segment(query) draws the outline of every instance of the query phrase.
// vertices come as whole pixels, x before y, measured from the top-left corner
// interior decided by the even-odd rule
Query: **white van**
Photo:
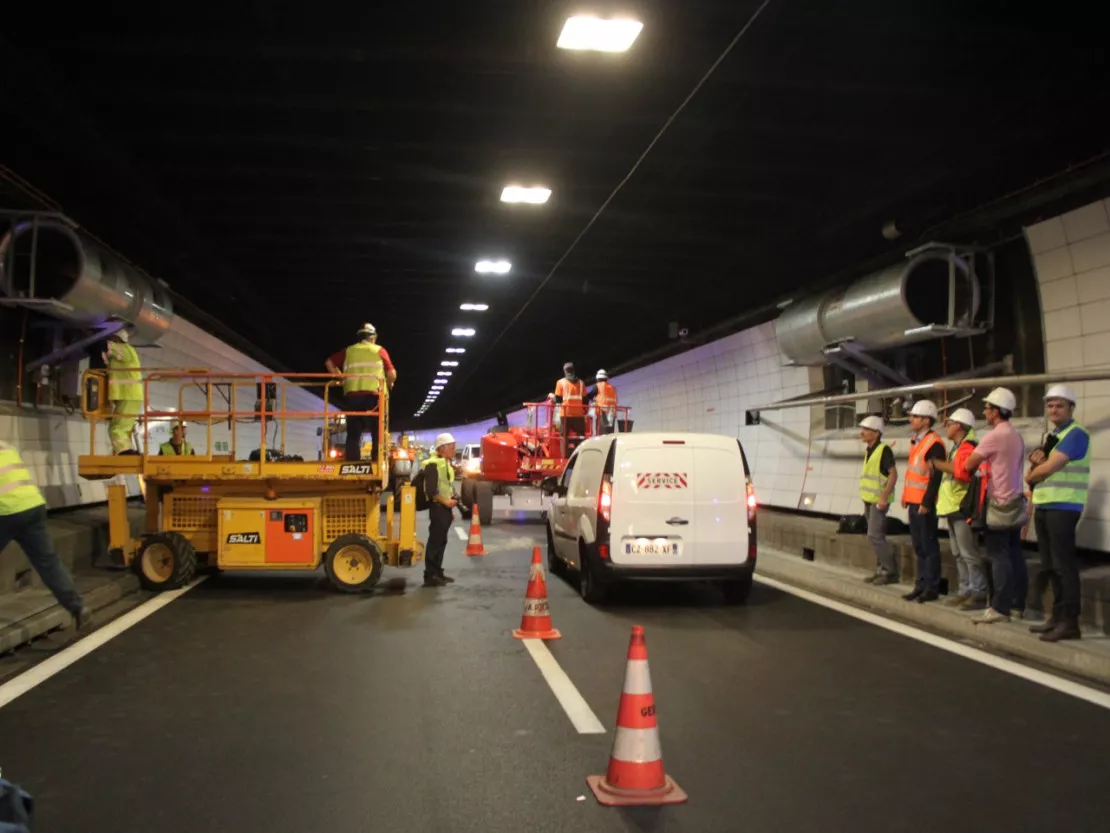
[[[625,433],[588,438],[575,450],[562,476],[545,479],[540,488],[553,499],[547,515],[548,568],[558,574],[567,564],[579,572],[581,596],[589,603],[601,602],[610,583],[625,580],[712,580],[720,583],[729,602],[743,603],[751,590],[756,557],[756,501],[745,454],[737,438],[713,434],[689,433]]]

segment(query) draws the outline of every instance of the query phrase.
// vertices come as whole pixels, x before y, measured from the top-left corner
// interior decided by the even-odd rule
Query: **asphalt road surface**
[[[500,524],[483,530],[489,556],[469,558],[452,532],[446,566],[458,583],[442,589],[422,588],[420,570],[388,570],[371,598],[333,594],[321,575],[219,575],[209,579],[0,709],[0,770],[34,794],[37,833],[142,833],[250,832],[563,833],[570,831],[851,831],[1000,831],[1099,830],[1107,826],[1106,763],[1110,758],[1110,711],[757,584],[746,607],[726,607],[713,587],[628,587],[598,609],[581,602],[573,581],[547,576],[552,613],[563,639],[545,644],[606,731],[580,734],[524,644],[509,635],[519,625],[532,544],[542,541],[542,526]],[[690,796],[687,804],[662,808],[611,809],[598,806],[584,779],[607,768],[631,625],[644,625],[666,770]]]

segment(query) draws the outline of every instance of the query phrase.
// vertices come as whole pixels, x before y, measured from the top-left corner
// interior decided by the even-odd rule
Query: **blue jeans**
[[[0,552],[14,539],[21,547],[30,563],[39,575],[43,583],[54,595],[61,606],[74,615],[83,608],[83,601],[68,572],[56,554],[47,527],[47,514],[45,505],[11,515],[0,515]]]
[[[935,511],[921,514],[919,505],[909,504],[909,526],[917,563],[917,578],[913,589],[928,593],[935,593],[939,591],[940,575],[940,552],[938,536],[938,519]]]
[[[989,606],[998,613],[1009,614],[1015,609],[1024,612],[1028,592],[1028,573],[1020,538],[1021,530],[1019,526],[1008,530],[986,530],[984,535],[992,572],[993,594]]]

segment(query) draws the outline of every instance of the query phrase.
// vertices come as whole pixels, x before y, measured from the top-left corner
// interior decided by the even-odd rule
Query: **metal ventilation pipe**
[[[792,361],[801,365],[822,365],[827,363],[824,348],[849,340],[864,349],[877,350],[944,336],[973,327],[980,306],[980,284],[970,259],[946,248],[929,248],[911,258],[842,287],[796,302],[788,307],[774,323],[780,350]]]
[[[136,341],[149,344],[156,343],[168,330],[174,317],[171,299],[161,284],[148,278],[115,255],[82,236],[62,220],[36,218],[15,222],[0,239],[0,291],[6,296],[43,313],[82,327],[97,327],[114,319],[127,322],[134,328]]]

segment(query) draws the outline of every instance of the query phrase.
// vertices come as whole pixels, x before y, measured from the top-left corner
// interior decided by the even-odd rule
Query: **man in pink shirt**
[[[973,472],[985,461],[991,466],[987,487],[987,499],[993,503],[1004,504],[1021,497],[1024,488],[1023,467],[1025,456],[1025,442],[1010,421],[1017,404],[1014,394],[1006,388],[996,388],[985,398],[984,416],[991,429],[967,459],[965,466],[967,472]],[[984,533],[987,552],[991,560],[994,591],[989,609],[972,621],[983,624],[1009,621],[1013,612],[1022,619],[1028,592],[1028,574],[1020,537],[1021,525],[1006,529],[986,529]]]

